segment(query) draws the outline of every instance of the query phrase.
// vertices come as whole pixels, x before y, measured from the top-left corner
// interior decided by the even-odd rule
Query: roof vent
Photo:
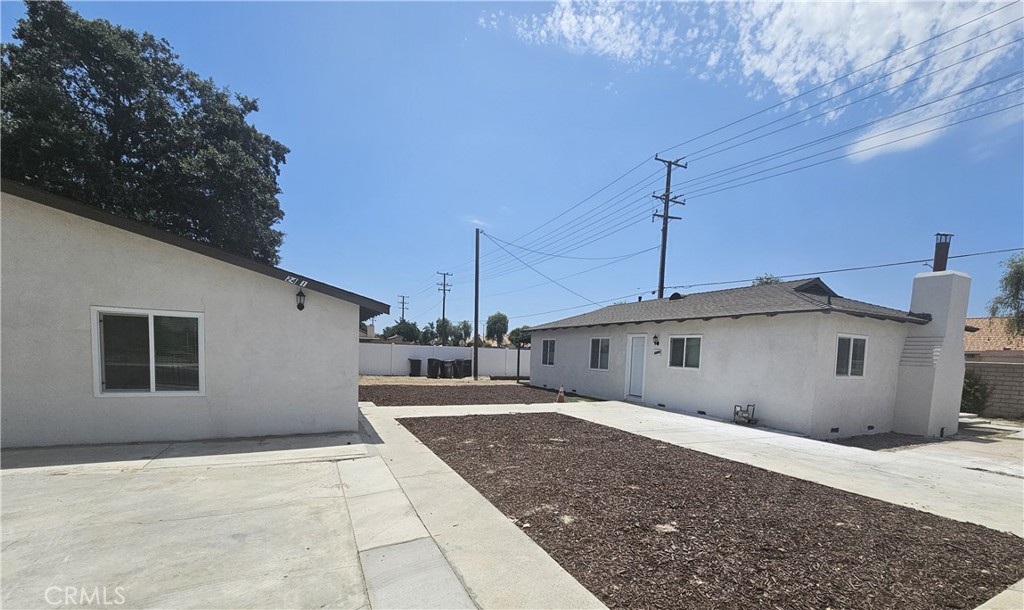
[[[670,295],[669,300],[679,300],[683,298],[683,295],[677,292],[675,292]]]

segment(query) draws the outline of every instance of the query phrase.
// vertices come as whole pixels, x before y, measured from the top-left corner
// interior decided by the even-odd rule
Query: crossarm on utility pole
[[[662,231],[660,257],[658,289],[657,295],[659,299],[664,298],[664,291],[668,233],[668,224],[670,220],[676,220],[681,218],[668,215],[671,204],[685,205],[685,200],[680,200],[671,196],[672,167],[687,168],[687,163],[680,163],[683,159],[670,160],[661,158],[656,154],[654,159],[666,165],[666,181],[664,194],[660,195],[654,194],[653,198],[663,201],[663,211],[660,215],[656,213],[652,216],[662,219]]]

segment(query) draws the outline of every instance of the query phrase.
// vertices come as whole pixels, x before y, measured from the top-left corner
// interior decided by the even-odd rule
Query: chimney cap
[[[948,233],[944,233],[940,232],[935,234],[936,239],[936,243],[946,243],[950,242],[954,234]]]

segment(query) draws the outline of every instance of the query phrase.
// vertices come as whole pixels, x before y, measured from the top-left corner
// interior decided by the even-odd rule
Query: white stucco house
[[[3,181],[0,190],[0,273],[3,289],[0,323],[2,331],[2,371],[0,381],[0,440],[4,447],[200,439],[356,430],[357,426],[358,344],[356,333],[359,322],[390,311],[384,303],[257,262],[10,181]]]
[[[735,405],[756,404],[755,415],[762,425],[819,438],[836,438],[891,431],[931,436],[956,434],[964,370],[963,333],[971,278],[954,270],[917,274],[909,311],[901,311],[840,297],[819,278],[701,293],[615,305],[532,328],[531,384],[609,400],[624,400],[678,412],[730,419]]]

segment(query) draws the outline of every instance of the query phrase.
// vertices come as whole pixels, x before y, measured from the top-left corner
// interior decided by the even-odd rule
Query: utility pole
[[[473,363],[473,376],[474,380],[478,380],[478,349],[477,334],[479,326],[479,299],[480,277],[480,239],[481,229],[477,228],[475,232],[475,284],[474,307],[474,326],[471,339],[473,343],[473,355],[472,359]]]
[[[401,300],[400,304],[401,310],[401,315],[400,319],[403,320],[405,319],[405,314],[407,306],[407,299],[410,298],[406,295],[398,295]]]
[[[662,159],[656,153],[655,160],[666,164],[666,181],[665,190],[662,195],[654,194],[654,198],[663,201],[663,212],[659,214],[655,213],[653,217],[662,219],[662,230],[659,275],[657,298],[661,299],[664,295],[668,228],[670,220],[680,219],[681,217],[669,216],[669,208],[672,203],[683,205],[686,201],[681,201],[671,196],[671,179],[673,167],[687,169],[687,164],[681,162],[682,158],[676,160]]]
[[[442,276],[442,282],[438,284],[438,290],[442,292],[442,322],[444,325],[444,333],[441,339],[441,345],[444,346],[447,344],[448,327],[446,316],[446,298],[447,292],[451,289],[451,285],[447,283],[447,277],[454,274],[447,272],[437,272],[437,274]]]

